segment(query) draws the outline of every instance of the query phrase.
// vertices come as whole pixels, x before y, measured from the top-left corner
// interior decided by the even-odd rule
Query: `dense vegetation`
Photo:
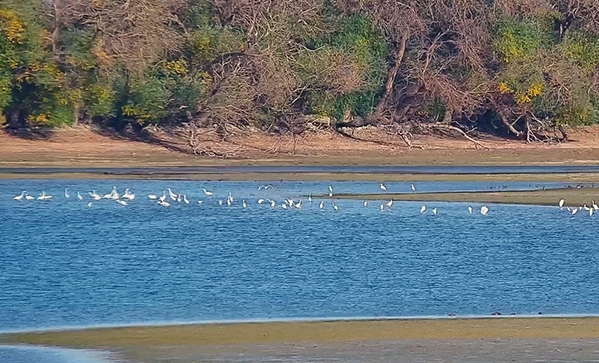
[[[54,127],[84,122],[121,130],[127,128],[139,132],[148,125],[179,126],[191,129],[214,128],[225,136],[229,127],[255,127],[271,132],[302,132],[308,126],[358,127],[371,124],[404,136],[415,129],[460,132],[474,130],[533,140],[549,137],[545,130],[562,125],[587,125],[599,122],[599,3],[595,0],[119,0],[0,0],[0,108],[6,119],[6,128],[25,128],[39,124]]]

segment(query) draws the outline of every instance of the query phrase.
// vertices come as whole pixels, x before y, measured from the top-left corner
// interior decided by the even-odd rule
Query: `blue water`
[[[468,215],[466,203],[427,203],[429,210],[437,206],[439,215],[419,214],[421,203],[396,202],[391,209],[381,212],[376,201],[365,209],[359,200],[335,200],[340,209],[336,213],[328,200],[323,210],[304,199],[302,209],[285,210],[255,203],[258,198],[275,198],[279,205],[283,198],[328,192],[329,183],[311,182],[274,183],[275,189],[258,190],[259,182],[210,182],[71,180],[0,180],[0,330],[7,331],[58,327],[163,322],[298,318],[458,315],[487,315],[496,311],[521,314],[598,314],[599,243],[596,234],[597,217],[579,214],[574,216],[556,207],[491,205],[489,215]],[[128,186],[138,197],[126,207],[105,199],[88,206],[74,198],[76,190],[108,193],[114,184],[122,192]],[[160,194],[167,186],[190,197],[191,205],[175,204],[166,210],[145,198],[148,193]],[[487,189],[492,183],[416,183],[419,191]],[[335,192],[378,192],[378,183],[332,183]],[[56,197],[52,202],[11,200],[24,189],[37,196],[42,190]],[[409,183],[388,183],[389,191],[409,191]],[[232,207],[217,205],[230,191],[235,199]],[[216,193],[212,199],[203,195],[202,186]],[[72,197],[67,200],[61,194],[68,185]],[[507,183],[508,189],[528,187],[523,185]],[[241,208],[241,199],[247,200],[248,209]]]

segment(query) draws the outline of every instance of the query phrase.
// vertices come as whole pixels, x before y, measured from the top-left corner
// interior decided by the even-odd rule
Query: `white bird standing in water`
[[[208,196],[212,196],[214,193],[210,191],[207,191],[204,187],[203,190],[205,194],[206,195]]]
[[[79,191],[77,193],[77,198],[80,202],[81,201],[83,200],[83,196],[81,195]]]
[[[382,201],[380,204],[379,210],[380,208],[380,211],[383,211],[384,209],[384,205]]]
[[[91,190],[93,191],[90,193],[88,193],[93,200],[97,200],[96,201],[101,199],[100,195],[97,194],[95,190]]]
[[[436,207],[432,209],[432,211],[433,215],[437,215],[438,210],[437,209]]]
[[[167,188],[168,193],[170,198],[171,198],[172,201],[176,201],[177,199],[177,194],[176,194],[169,188]]]
[[[380,186],[379,186],[382,191],[385,192],[387,191],[387,187],[382,183],[380,183]]]
[[[337,211],[339,211],[339,207],[333,202],[331,202],[332,205],[334,210]]]
[[[64,194],[65,198],[68,198],[66,199],[70,198],[69,191],[68,193],[68,188],[65,188]]]
[[[321,201],[319,205],[319,208],[322,209],[324,208],[324,201]]]
[[[189,204],[190,203],[188,199],[184,193],[183,196],[183,201],[185,204]]]
[[[561,209],[564,205],[565,201],[564,199],[560,199],[559,203],[558,204]]]
[[[156,203],[159,205],[165,207],[165,208],[170,207],[170,203],[168,203],[168,202],[164,200],[160,200]]]
[[[480,210],[480,213],[483,215],[487,215],[488,211],[489,211],[488,207],[483,205]]]
[[[389,208],[393,205],[394,201],[391,199],[390,201],[386,203],[386,206]]]
[[[134,194],[130,192],[129,188],[126,188],[125,192],[121,197],[121,198],[126,199],[133,200],[135,199],[135,195]]]
[[[473,214],[473,208],[470,206],[468,206],[468,210],[469,214]]]
[[[363,205],[365,208],[368,207],[368,201],[364,201],[363,204]]]
[[[166,197],[167,199],[166,193],[164,190],[163,193],[161,197],[159,199],[160,202],[166,202]]]
[[[411,184],[411,189],[414,193],[416,190],[416,188],[414,184]]]
[[[426,206],[424,205],[422,205],[420,211],[420,213],[425,213],[426,211]]]
[[[309,203],[312,203],[312,194],[311,193],[308,195],[308,199]]]
[[[274,200],[270,200],[270,202],[271,208],[275,208],[276,206],[276,202]]]
[[[27,191],[23,190],[20,195],[14,197],[13,200],[18,201],[22,201],[22,200],[25,196],[26,192]]]
[[[592,202],[592,206],[595,211],[598,211],[599,210],[599,206],[596,204],[594,200]]]
[[[247,208],[247,205],[245,200],[242,200],[242,205],[244,209]]]
[[[594,212],[594,209],[590,208],[592,209],[589,209],[589,216],[592,216]]]
[[[264,199],[258,199],[257,203],[259,204],[263,204],[264,203]]]
[[[158,199],[157,195],[153,194],[149,194],[148,197],[149,200],[154,200]]]
[[[578,212],[578,208],[574,208],[574,210],[573,208],[571,214],[574,215]]]
[[[34,200],[35,198],[33,196],[26,194],[25,197],[26,200]]]

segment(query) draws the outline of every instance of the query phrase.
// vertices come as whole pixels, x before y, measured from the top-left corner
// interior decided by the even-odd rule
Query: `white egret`
[[[87,203],[87,205],[88,207],[92,207],[92,202],[91,201]]]
[[[219,206],[222,206],[223,205],[223,201],[221,200],[218,201]]]
[[[184,193],[183,196],[183,201],[185,204],[189,204],[190,203],[188,199]]]
[[[158,199],[157,195],[153,194],[149,194],[148,197],[149,200],[156,200]]]
[[[177,194],[176,194],[169,188],[167,188],[168,193],[170,198],[172,201],[176,201],[177,199]]]
[[[232,202],[230,198],[228,198],[227,201],[227,206],[231,206],[232,204]]]
[[[91,190],[93,191],[90,193],[88,193],[93,200],[97,200],[96,201],[101,199],[100,195],[97,194],[95,190]]]
[[[34,200],[35,198],[33,196],[26,194],[25,197],[26,200]]]
[[[81,195],[79,191],[77,193],[77,198],[80,202],[81,201],[83,200],[83,196]]]
[[[206,195],[208,196],[212,196],[214,193],[210,191],[207,191],[204,187],[203,190],[205,194]]]
[[[309,204],[310,203],[312,203],[312,194],[310,193],[308,197]]]
[[[275,208],[276,204],[277,203],[273,200],[269,200],[270,202],[271,208]]]
[[[436,207],[432,209],[432,211],[433,215],[437,215],[438,210],[437,209]]]
[[[65,188],[64,194],[65,198],[68,198],[66,199],[70,198],[70,195],[68,191],[68,188]]]
[[[333,202],[331,202],[332,205],[334,210],[337,211],[339,211],[339,207]]]
[[[257,203],[259,204],[263,204],[264,203],[264,199],[260,198],[262,199],[258,199]]]
[[[384,205],[382,201],[380,204],[379,210],[380,208],[380,211],[383,211],[384,209]]]
[[[167,197],[166,194],[166,193],[164,190],[163,193],[161,197],[159,199],[160,202],[165,202]]]
[[[416,190],[416,188],[414,184],[411,184],[411,189],[414,193]]]
[[[574,215],[578,212],[578,208],[574,208],[573,210],[572,208],[571,214]]]
[[[328,187],[329,192],[332,193],[333,192],[333,188],[330,184]]]
[[[565,201],[564,199],[560,199],[559,203],[558,204],[561,209],[564,205]]]
[[[390,201],[386,203],[386,206],[389,208],[393,205],[394,201],[391,199]]]
[[[299,202],[295,204],[295,206],[297,209],[301,209],[302,201],[301,199]]]
[[[487,215],[488,211],[489,211],[488,207],[483,205],[480,210],[480,213],[483,215]]]
[[[13,200],[18,201],[22,201],[22,200],[25,196],[26,192],[27,191],[23,190],[20,195],[14,197]]]
[[[385,192],[387,191],[387,187],[382,183],[380,183],[380,186],[379,186],[382,191]]]
[[[130,192],[129,188],[126,188],[125,192],[121,197],[121,198],[126,199],[132,200],[135,199],[135,195],[134,194]]]
[[[288,208],[287,204],[283,204],[280,206],[284,209],[288,209]]]
[[[364,201],[363,204],[364,207],[366,208],[368,205],[368,201]]]
[[[128,204],[126,201],[122,200],[116,200],[116,202],[124,206],[127,206]]]
[[[473,214],[473,208],[470,206],[468,206],[468,210],[469,214]]]
[[[426,206],[424,205],[422,205],[420,209],[420,213],[425,213],[426,211]]]
[[[319,205],[319,208],[322,209],[324,208],[324,201],[321,201]]]
[[[594,212],[594,209],[590,208],[592,209],[589,209],[589,216],[592,216]]]
[[[592,206],[595,211],[598,211],[599,210],[599,206],[596,204],[594,200],[592,202]]]
[[[247,205],[245,200],[242,200],[242,206],[244,209],[247,208]]]
[[[170,207],[170,203],[166,202],[168,201],[159,200],[157,203],[157,204],[166,208],[166,207]]]
[[[182,200],[182,195],[180,194],[178,194],[176,200],[179,204]]]

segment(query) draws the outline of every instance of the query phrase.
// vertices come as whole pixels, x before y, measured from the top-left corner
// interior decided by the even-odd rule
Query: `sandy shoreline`
[[[140,326],[22,333],[0,334],[0,343],[9,344],[29,344],[75,348],[100,348],[104,349],[129,347],[156,346],[236,345],[241,344],[293,343],[304,342],[334,343],[358,341],[408,340],[421,339],[599,339],[599,317],[532,317],[505,316],[497,317],[431,319],[365,320],[290,322],[236,323],[186,325]]]

